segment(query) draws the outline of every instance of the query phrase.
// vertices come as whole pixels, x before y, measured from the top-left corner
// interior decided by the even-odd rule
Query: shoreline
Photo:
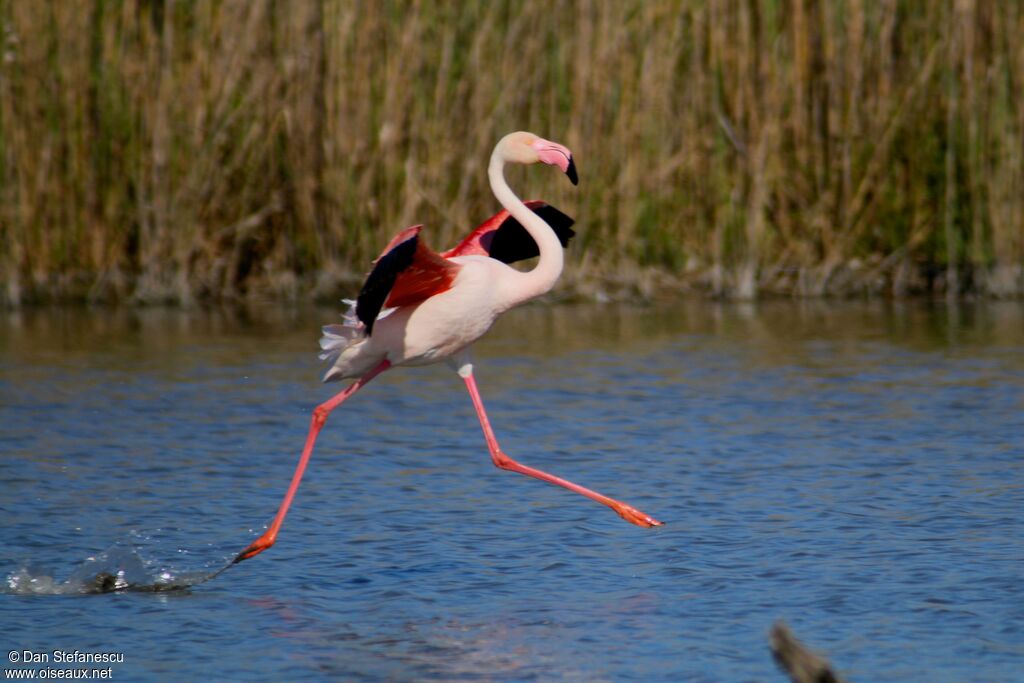
[[[544,301],[605,303],[634,301],[651,302],[691,298],[742,302],[759,300],[802,299],[814,300],[873,299],[909,300],[922,299],[993,300],[1024,300],[1024,266],[1003,266],[978,274],[968,271],[960,281],[961,288],[950,298],[943,272],[930,272],[924,266],[913,272],[886,272],[855,261],[835,268],[825,275],[823,268],[765,269],[753,290],[742,291],[740,269],[728,270],[714,267],[678,273],[662,268],[627,265],[615,270],[609,266],[570,264],[555,288]],[[302,275],[284,271],[242,283],[238,286],[218,291],[180,275],[162,285],[142,276],[129,277],[119,272],[101,274],[71,273],[52,274],[25,285],[9,276],[0,292],[0,310],[66,305],[133,307],[165,306],[186,308],[255,303],[293,303],[332,304],[357,293],[364,277],[351,270],[334,270]]]

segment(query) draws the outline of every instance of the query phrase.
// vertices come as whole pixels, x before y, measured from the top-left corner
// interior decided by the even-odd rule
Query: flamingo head
[[[557,167],[565,173],[574,185],[578,184],[578,177],[571,151],[566,147],[556,142],[550,141],[528,132],[515,132],[504,137],[499,144],[506,161],[524,164],[530,164],[541,162]]]

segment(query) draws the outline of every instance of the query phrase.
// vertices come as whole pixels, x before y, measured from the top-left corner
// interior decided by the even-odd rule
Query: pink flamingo
[[[519,463],[502,451],[490,425],[475,380],[466,347],[485,334],[500,313],[549,291],[563,270],[563,248],[573,234],[571,218],[543,202],[522,202],[505,182],[503,170],[506,163],[532,164],[540,162],[559,167],[575,185],[578,181],[571,152],[564,146],[524,131],[502,137],[494,149],[487,169],[492,191],[505,210],[485,222],[452,250],[439,254],[428,248],[419,237],[420,225],[401,231],[382,252],[341,325],[324,326],[321,358],[332,363],[323,381],[357,378],[349,387],[315,408],[304,449],[286,494],[270,527],[234,559],[234,563],[249,559],[273,545],[311,455],[317,436],[330,413],[375,377],[392,366],[429,364],[445,360],[463,378],[478,416],[494,465],[569,489],[610,507],[624,519],[644,528],[663,524],[629,505],[540,470]],[[533,269],[523,273],[506,264],[539,255],[539,261]]]

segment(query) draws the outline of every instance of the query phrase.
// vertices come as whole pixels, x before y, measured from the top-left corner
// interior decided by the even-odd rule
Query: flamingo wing
[[[419,235],[423,225],[417,225],[406,229],[396,235],[376,260],[357,297],[356,314],[359,320],[363,322],[369,335],[382,308],[412,305],[450,288],[460,267],[424,244]]]
[[[462,255],[485,255],[506,263],[510,263],[531,258],[539,255],[539,250],[535,242],[520,222],[511,216],[507,210],[503,210],[480,225],[455,247],[441,254],[445,258]],[[532,200],[524,203],[551,226],[565,248],[575,233],[571,228],[575,220],[544,201]]]

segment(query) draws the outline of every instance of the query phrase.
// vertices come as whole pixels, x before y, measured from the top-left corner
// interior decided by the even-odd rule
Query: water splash
[[[0,592],[21,595],[79,595],[118,592],[165,592],[182,591],[211,580],[231,566],[233,557],[217,553],[218,559],[197,566],[193,564],[194,551],[179,547],[174,548],[175,562],[155,559],[166,556],[170,541],[167,537],[180,530],[156,529],[148,532],[132,531],[127,539],[120,540],[97,555],[88,557],[63,580],[58,579],[52,572],[26,564],[6,577]],[[212,549],[212,544],[207,544],[206,550]]]

